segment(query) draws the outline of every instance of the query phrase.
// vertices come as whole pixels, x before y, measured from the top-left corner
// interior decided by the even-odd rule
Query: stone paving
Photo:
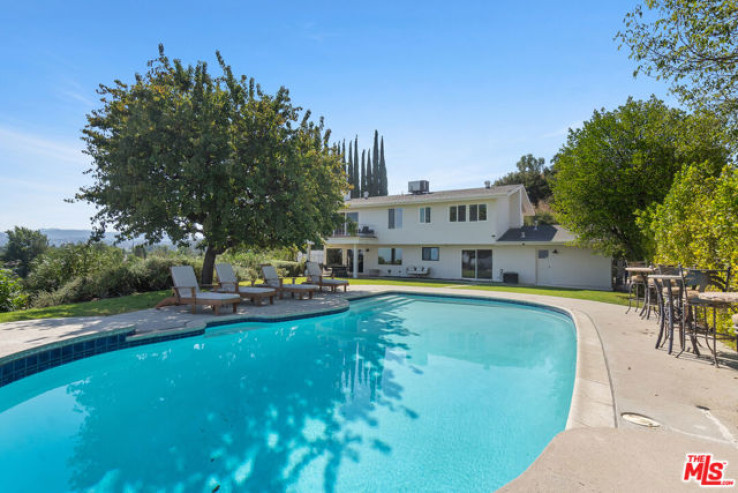
[[[696,484],[681,482],[686,453],[713,452],[716,460],[728,461],[725,477],[738,480],[738,361],[733,350],[722,349],[728,363],[715,368],[709,358],[696,358],[690,353],[683,353],[678,358],[654,347],[658,327],[654,320],[642,320],[633,312],[626,314],[623,306],[563,298],[465,289],[386,286],[360,286],[338,294],[322,293],[313,300],[276,300],[274,305],[258,307],[242,302],[236,315],[214,315],[208,308],[199,308],[196,315],[191,314],[188,307],[168,307],[112,316],[28,321],[0,324],[0,357],[81,336],[133,326],[139,335],[200,327],[212,320],[232,320],[253,317],[264,319],[294,314],[306,314],[346,307],[351,297],[386,291],[400,291],[479,296],[544,303],[571,311],[578,326],[579,354],[577,379],[568,429],[558,435],[524,474],[502,489],[506,491],[666,491],[699,489]],[[658,422],[660,427],[643,428],[624,420],[621,415],[627,412],[643,414]]]

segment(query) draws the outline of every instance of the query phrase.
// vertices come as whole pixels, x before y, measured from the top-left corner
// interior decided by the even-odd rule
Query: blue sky
[[[283,85],[290,90],[294,103],[324,116],[336,139],[359,137],[360,147],[369,148],[375,128],[384,136],[390,193],[401,193],[409,180],[428,179],[432,190],[481,186],[513,169],[520,155],[531,153],[549,160],[566,140],[567,129],[581,125],[598,108],[612,109],[624,103],[629,95],[642,99],[654,94],[675,105],[664,83],[632,75],[634,64],[612,39],[636,1],[563,1],[556,2],[380,1],[362,3],[317,1],[283,2],[143,2],[6,2],[0,15],[0,231],[19,225],[30,227],[89,228],[94,209],[85,204],[64,203],[81,186],[90,183],[80,137],[87,113],[99,106],[95,89],[116,79],[130,81],[156,55],[159,42],[164,44],[168,56],[190,63],[205,59],[216,69],[214,52],[219,49],[236,74],[252,76],[270,93]]]

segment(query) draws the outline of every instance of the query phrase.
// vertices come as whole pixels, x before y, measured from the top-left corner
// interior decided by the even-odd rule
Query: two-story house
[[[433,278],[504,282],[518,282],[524,284],[610,290],[611,286],[611,258],[594,253],[590,249],[570,246],[575,236],[557,225],[524,226],[524,216],[533,215],[534,211],[523,185],[502,186],[467,189],[429,192],[427,181],[409,183],[411,193],[399,195],[346,200],[346,224],[325,241],[325,262],[328,266],[345,265],[352,276],[403,276],[420,271]]]

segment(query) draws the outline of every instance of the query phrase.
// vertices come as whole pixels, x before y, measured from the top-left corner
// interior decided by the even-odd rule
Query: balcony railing
[[[377,238],[374,225],[363,224],[347,223],[334,231],[332,236],[340,238],[343,237]]]

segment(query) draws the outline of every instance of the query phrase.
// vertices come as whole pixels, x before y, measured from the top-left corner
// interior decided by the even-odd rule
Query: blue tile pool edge
[[[134,327],[116,329],[82,336],[40,346],[9,355],[0,358],[0,387],[45,370],[84,358],[112,351],[201,335],[209,328],[248,322],[261,322],[272,323],[317,317],[345,312],[349,310],[351,301],[394,295],[407,295],[425,298],[447,298],[463,300],[492,301],[505,304],[520,305],[549,310],[568,316],[576,329],[575,320],[572,313],[568,310],[550,305],[525,301],[509,300],[491,297],[468,295],[427,293],[391,290],[375,293],[346,297],[347,306],[327,308],[305,313],[299,313],[276,316],[264,316],[254,315],[230,316],[222,320],[211,320],[201,326],[190,328],[179,328],[166,331],[137,333]]]

